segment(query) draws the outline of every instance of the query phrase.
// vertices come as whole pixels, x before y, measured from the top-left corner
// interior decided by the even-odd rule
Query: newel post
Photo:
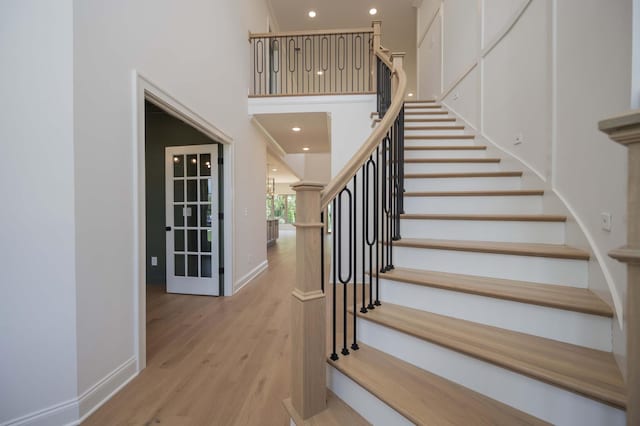
[[[627,332],[627,385],[628,389],[627,402],[627,425],[640,425],[640,109],[617,117],[601,121],[599,125],[600,130],[608,134],[610,138],[628,148],[628,203],[627,207],[628,217],[627,245],[612,251],[608,254],[619,261],[627,264],[628,274],[627,302],[625,312]]]
[[[377,58],[376,53],[381,47],[381,28],[382,22],[378,20],[372,22],[373,33],[372,36],[372,43],[370,55],[370,62],[371,84],[371,89],[374,90],[377,88]]]
[[[321,289],[321,275],[320,230],[322,226],[320,219],[321,190],[325,187],[322,183],[300,182],[291,186],[296,193],[296,279],[292,296],[291,338],[292,346],[292,366],[291,403],[300,418],[306,420],[326,409],[326,321],[325,296]]]
[[[394,74],[398,69],[403,69],[404,63],[404,58],[406,54],[405,52],[392,52],[391,56]],[[392,96],[394,96],[397,90],[398,82],[396,78],[392,78],[391,86],[392,90]],[[402,94],[402,98],[404,98],[404,94]]]

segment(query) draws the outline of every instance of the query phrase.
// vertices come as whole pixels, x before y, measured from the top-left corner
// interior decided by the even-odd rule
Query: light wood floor
[[[87,420],[84,425],[286,425],[289,420],[281,401],[289,396],[290,366],[290,296],[295,276],[295,233],[283,232],[277,244],[268,250],[269,269],[247,286],[236,296],[229,298],[217,298],[166,294],[162,288],[152,288],[147,295],[147,368],[136,378]]]

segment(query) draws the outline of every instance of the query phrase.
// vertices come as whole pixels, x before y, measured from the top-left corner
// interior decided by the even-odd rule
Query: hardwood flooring
[[[289,396],[290,368],[290,295],[295,277],[295,232],[282,232],[277,244],[268,250],[269,268],[234,297],[220,298],[166,294],[162,287],[151,287],[147,293],[147,368],[137,377],[82,424],[91,425],[288,425],[289,419],[281,401]]]

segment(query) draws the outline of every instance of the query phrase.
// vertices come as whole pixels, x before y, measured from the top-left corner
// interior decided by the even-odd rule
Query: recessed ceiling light
[[[295,132],[300,132],[301,130],[301,128],[296,126],[297,127],[292,127],[292,129],[291,130]]]
[[[273,168],[272,171],[275,172],[278,170],[277,168]]]
[[[377,14],[377,10],[376,8],[372,8],[369,10],[369,14],[371,15],[375,15]]]
[[[408,93],[407,97],[408,96],[409,97],[413,97],[414,95],[412,92]]]
[[[316,16],[316,12],[314,10],[310,10],[308,13],[308,16],[311,18],[315,18]]]
[[[318,76],[323,75],[323,71],[317,71],[317,75],[320,75]]]
[[[309,151],[310,148],[308,147],[303,147],[303,151]]]

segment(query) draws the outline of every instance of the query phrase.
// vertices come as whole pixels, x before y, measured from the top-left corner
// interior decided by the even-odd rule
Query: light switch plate
[[[152,256],[151,259],[151,265],[154,266],[158,266],[158,258],[154,256]]]
[[[601,225],[602,229],[608,232],[610,232],[612,228],[612,217],[611,213],[606,212],[602,212],[601,215]]]

